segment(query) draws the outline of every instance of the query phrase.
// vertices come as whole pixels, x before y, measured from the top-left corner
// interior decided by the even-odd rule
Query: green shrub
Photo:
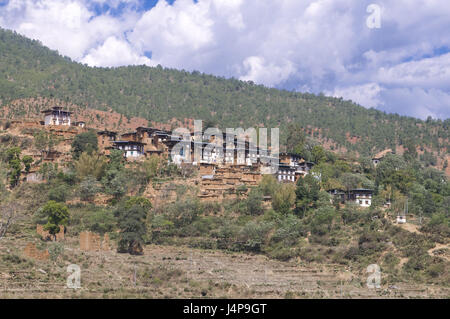
[[[91,176],[86,176],[79,185],[78,189],[81,200],[86,201],[92,201],[95,195],[100,192],[101,188],[95,177]]]
[[[239,242],[241,245],[242,250],[257,252],[261,252],[263,244],[265,244],[268,240],[268,235],[270,230],[272,230],[274,225],[272,223],[264,222],[249,221],[242,229],[239,234]]]
[[[63,184],[59,184],[50,189],[48,195],[48,199],[51,200],[58,202],[65,202],[67,199],[70,190],[68,186]]]

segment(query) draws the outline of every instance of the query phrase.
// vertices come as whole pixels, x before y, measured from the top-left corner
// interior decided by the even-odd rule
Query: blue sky
[[[45,45],[75,60],[89,65],[110,67],[141,64],[152,66],[159,65],[179,69],[192,70],[259,83],[272,87],[337,96],[352,100],[366,107],[372,107],[388,112],[424,118],[429,117],[445,119],[450,117],[450,24],[450,3],[446,0],[200,0],[146,0],[0,0],[0,27],[11,29],[31,38],[38,39]],[[369,23],[376,14],[368,9],[369,4],[379,9],[380,24],[378,29]]]

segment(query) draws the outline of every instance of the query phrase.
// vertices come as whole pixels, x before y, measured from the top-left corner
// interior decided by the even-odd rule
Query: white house
[[[144,143],[137,142],[133,141],[114,141],[114,147],[117,149],[124,151],[124,156],[127,158],[137,158],[143,155],[144,155]]]
[[[58,107],[54,107],[51,109],[45,110],[40,113],[44,113],[44,124],[47,125],[57,125],[70,126],[71,122],[70,115],[73,113],[62,109],[62,107],[56,106]]]

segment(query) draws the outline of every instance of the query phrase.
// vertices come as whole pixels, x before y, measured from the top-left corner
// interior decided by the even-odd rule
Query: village
[[[195,183],[200,186],[199,198],[203,200],[218,200],[235,193],[236,189],[240,187],[247,188],[257,186],[265,174],[272,174],[279,183],[296,183],[301,178],[309,174],[314,164],[293,153],[283,152],[276,154],[261,155],[260,149],[249,141],[235,137],[231,141],[224,133],[221,141],[222,147],[214,141],[214,136],[200,142],[195,139],[197,132],[191,130],[189,142],[167,129],[138,126],[135,131],[121,133],[110,130],[88,127],[84,121],[72,121],[73,113],[58,106],[40,112],[44,115],[42,121],[16,120],[11,122],[11,129],[18,128],[31,130],[36,129],[44,129],[50,133],[61,138],[62,143],[52,149],[44,149],[39,152],[27,154],[34,158],[34,163],[27,172],[23,171],[21,179],[28,182],[38,182],[42,180],[38,169],[45,163],[57,163],[62,166],[71,159],[70,145],[75,135],[92,130],[96,131],[99,151],[102,155],[109,156],[111,151],[115,149],[123,151],[123,155],[127,162],[133,162],[142,161],[154,155],[166,161],[195,172],[196,179]],[[345,191],[341,189],[334,189],[327,191],[330,195],[341,203],[352,202],[363,208],[370,207],[374,190],[357,188]],[[390,149],[377,154],[372,160],[375,167],[386,154],[393,153]],[[201,160],[196,162],[195,153],[196,147],[201,149]],[[184,147],[175,150],[175,145],[184,143]],[[190,153],[184,155],[185,150]]]

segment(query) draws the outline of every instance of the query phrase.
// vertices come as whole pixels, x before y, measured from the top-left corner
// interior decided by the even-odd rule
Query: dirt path
[[[428,254],[432,256],[438,256],[447,260],[448,261],[450,261],[449,253],[450,251],[450,245],[448,244],[441,244],[437,243],[435,247],[429,250],[428,249]],[[441,254],[436,254],[437,250],[438,251],[441,250],[444,252]]]
[[[395,224],[401,228],[410,232],[417,233],[422,233],[419,230],[419,226],[411,223],[407,223],[403,224]]]

